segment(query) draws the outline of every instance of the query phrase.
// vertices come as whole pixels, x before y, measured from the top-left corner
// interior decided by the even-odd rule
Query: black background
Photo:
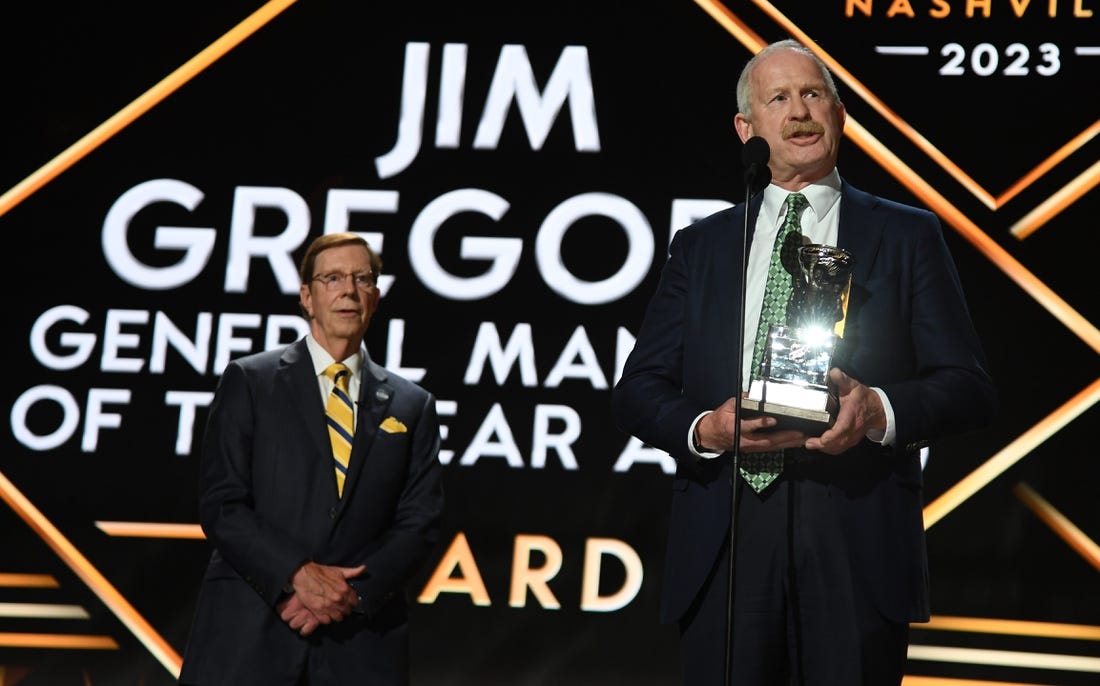
[[[43,384],[67,388],[82,410],[90,388],[130,389],[119,429],[101,429],[95,452],[81,451],[82,420],[72,438],[51,451],[30,450],[4,421],[0,470],[181,655],[208,546],[203,541],[109,537],[95,521],[195,522],[197,454],[175,455],[176,411],[163,403],[166,390],[213,391],[219,370],[197,371],[171,351],[163,375],[147,369],[154,311],[191,333],[199,312],[222,313],[295,314],[296,293],[282,293],[266,261],[252,261],[247,293],[226,293],[224,283],[234,191],[241,186],[286,187],[307,201],[313,238],[324,226],[326,192],[334,188],[398,191],[396,213],[353,215],[351,229],[383,232],[385,272],[396,277],[367,336],[372,358],[385,363],[390,321],[404,321],[403,364],[427,369],[422,384],[456,406],[443,447],[455,453],[445,472],[447,503],[444,542],[409,594],[414,600],[455,533],[464,533],[492,602],[477,608],[465,594],[443,594],[433,604],[413,604],[414,679],[425,684],[549,684],[676,683],[675,632],[656,623],[669,476],[653,463],[612,471],[628,440],[608,422],[609,392],[580,377],[543,385],[578,326],[583,328],[608,385],[615,381],[617,335],[635,332],[662,265],[674,200],[742,198],[733,83],[750,52],[695,3],[681,0],[650,4],[575,0],[542,4],[481,0],[461,3],[297,2],[169,97],[0,217],[10,264],[7,380],[0,391],[7,417],[20,394]],[[932,3],[913,3],[914,18],[885,16],[892,3],[876,2],[871,18],[838,2],[775,4],[859,80],[995,196],[1096,121],[1099,57],[1074,57],[1071,46],[1096,44],[1097,17],[1073,17],[1073,3],[1059,3],[1055,18],[1038,2],[1017,18],[1008,3],[993,3],[989,17],[966,18],[962,2],[943,20],[928,16]],[[0,21],[0,59],[5,66],[0,157],[0,191],[13,187],[259,8],[261,2],[38,3]],[[1094,406],[1088,409],[928,530],[935,615],[1099,625],[1098,568],[1057,538],[1012,492],[1025,481],[1094,541],[1099,535]],[[1059,321],[948,223],[944,227],[1001,395],[1002,410],[994,426],[935,445],[925,475],[929,503],[1098,378],[1097,351]],[[1098,319],[1089,241],[1098,207],[1094,188],[1023,241],[1009,234],[1009,226],[1097,162],[1097,141],[1091,140],[1004,206],[991,211],[841,82],[848,113],[1089,322]],[[47,633],[110,635],[118,651],[0,648],[0,664],[26,683],[161,684],[173,678],[12,507],[0,507],[1,573],[53,574],[58,589],[0,588],[0,602],[78,603],[89,620],[0,619],[0,634]],[[646,278],[626,296],[598,305],[578,305],[543,280],[535,254],[535,238],[546,215],[565,200],[590,191],[621,196],[642,211],[652,228],[656,255]],[[577,152],[566,107],[539,150],[533,149],[514,105],[496,149],[474,149],[473,139],[501,48],[522,44],[541,89],[566,45],[587,47],[601,150]],[[157,177],[184,180],[205,194],[193,213],[167,204],[146,209],[129,229],[130,249],[152,265],[172,265],[180,254],[152,247],[153,229],[165,225],[217,228],[214,252],[198,278],[170,291],[142,291],[111,271],[100,244],[104,217],[122,192]],[[474,301],[432,291],[412,269],[406,237],[421,210],[438,197],[460,188],[484,188],[510,203],[500,222],[468,212],[443,223],[434,245],[439,262],[457,276],[477,276],[489,265],[458,256],[465,236],[517,237],[524,242],[517,271],[498,293]],[[42,312],[61,304],[89,312],[87,324],[54,327],[51,346],[65,329],[102,335],[108,310],[148,310],[149,324],[123,327],[140,342],[122,355],[147,360],[139,373],[100,371],[101,343],[76,370],[52,370],[33,357],[29,332]],[[579,609],[585,540],[619,538],[639,553],[646,572],[640,594],[622,610],[602,614]],[[1059,44],[1062,69],[1053,76],[940,76],[941,45],[989,43],[1002,51],[1013,42]],[[396,142],[405,53],[409,41],[432,46],[422,148],[407,169],[381,180],[373,162]],[[462,380],[481,323],[492,322],[505,340],[519,324],[533,330],[538,384],[525,387],[516,368],[499,384],[488,367],[475,385]],[[572,226],[561,245],[561,260],[577,278],[596,282],[616,272],[628,250],[623,232],[610,218],[588,217]],[[549,536],[563,549],[563,567],[550,585],[562,608],[543,609],[530,593],[523,608],[508,606],[515,536]],[[579,469],[566,469],[552,453],[544,469],[529,466],[535,405],[566,405],[578,412],[584,429],[573,447]],[[469,46],[460,145],[452,150],[433,145],[443,44]],[[913,643],[1100,656],[1094,642],[917,630]],[[913,661],[909,674],[1067,684],[1091,683],[1097,673]],[[923,204],[894,174],[847,141],[839,170],[855,186],[905,202]],[[487,455],[466,467],[458,462],[494,405],[501,406],[525,466]],[[769,43],[788,35],[758,3],[729,1],[725,6]],[[56,406],[43,402],[30,414],[31,426],[44,435],[61,422]],[[883,57],[874,45],[930,45],[928,57]],[[271,210],[259,214],[257,233],[278,235],[286,218]],[[622,569],[605,557],[602,591],[611,594],[622,581]],[[244,331],[258,351],[263,335]]]

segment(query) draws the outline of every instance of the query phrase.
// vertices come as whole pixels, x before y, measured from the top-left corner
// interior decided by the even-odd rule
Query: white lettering
[[[151,267],[139,261],[128,248],[127,235],[131,221],[143,209],[157,202],[173,202],[192,212],[203,198],[202,192],[191,184],[171,179],[155,179],[140,184],[123,193],[110,208],[104,220],[102,239],[102,245],[107,262],[119,277],[137,287],[155,290],[172,289],[188,283],[200,273],[210,258],[216,236],[216,230],[211,228],[177,227],[165,226],[157,227],[154,236],[154,246],[159,249],[184,250],[184,257],[176,264],[166,267]]]
[[[148,320],[148,312],[139,310],[112,309],[107,312],[103,340],[103,348],[101,360],[101,367],[102,371],[137,373],[145,366],[143,360],[131,358],[121,358],[118,353],[120,348],[133,349],[137,347],[140,342],[140,337],[136,334],[122,332],[121,328],[123,324],[145,324]]]
[[[103,406],[109,404],[128,405],[131,398],[131,391],[123,389],[108,389],[92,388],[89,392],[85,413],[85,424],[81,447],[84,453],[94,453],[98,444],[99,428],[120,428],[122,416],[116,413],[103,411]]]
[[[405,65],[397,140],[393,149],[375,159],[376,170],[382,180],[402,172],[415,158],[420,148],[426,97],[430,45],[426,43],[413,42],[406,45]]]
[[[507,284],[515,272],[522,249],[522,240],[514,238],[464,237],[460,243],[460,256],[464,259],[492,261],[489,269],[480,276],[465,278],[455,276],[445,271],[436,258],[433,245],[435,236],[443,222],[461,212],[479,212],[498,222],[509,207],[509,203],[496,194],[481,189],[459,189],[445,194],[430,202],[419,214],[410,229],[408,249],[409,260],[420,279],[437,294],[456,300],[476,300],[496,293]]]
[[[202,312],[196,316],[194,339],[189,338],[162,312],[157,311],[154,316],[153,336],[149,370],[153,373],[163,374],[166,368],[167,351],[170,344],[199,375],[205,373],[208,360],[209,345],[212,331],[212,313]]]
[[[63,321],[70,321],[82,325],[86,323],[90,313],[81,308],[69,305],[60,305],[51,308],[37,318],[30,332],[31,350],[37,360],[46,367],[56,370],[69,370],[79,367],[89,358],[96,341],[95,334],[67,332],[60,333],[59,344],[74,351],[66,355],[58,355],[49,350],[46,340],[47,335],[54,324]]]
[[[239,328],[258,329],[261,323],[261,315],[255,314],[226,313],[221,316],[220,323],[217,336],[213,371],[220,375],[232,358],[232,352],[239,352],[246,353],[252,351],[252,341],[247,338],[240,338],[235,336],[235,330]]]
[[[578,326],[574,331],[554,366],[546,378],[544,384],[548,388],[557,388],[564,378],[577,378],[588,379],[594,389],[604,389],[608,387],[607,381],[600,367],[594,351],[583,326]],[[572,362],[579,356],[581,361],[578,365]]]
[[[658,464],[664,473],[670,475],[674,474],[676,470],[675,459],[665,452],[645,445],[636,438],[631,437],[613,467],[613,471],[617,473],[624,473],[628,471],[636,464]]]
[[[522,385],[526,387],[533,387],[537,385],[537,376],[535,364],[535,356],[531,325],[527,323],[518,323],[513,330],[506,346],[502,347],[499,333],[494,322],[482,322],[479,328],[464,379],[465,385],[477,385],[483,376],[486,359],[490,363],[497,386],[504,384],[517,360],[520,362],[520,377]]]
[[[436,412],[439,417],[454,417],[457,413],[457,402],[452,400],[436,400]],[[453,450],[441,448],[439,452],[439,460],[442,465],[448,465],[453,460],[454,454]],[[449,435],[449,425],[441,423],[439,428],[441,441],[446,441]]]
[[[581,419],[578,413],[571,407],[563,405],[536,405],[535,412],[531,460],[531,468],[540,469],[545,467],[549,450],[555,450],[564,469],[576,471],[578,468],[576,457],[571,446],[581,435]],[[564,429],[558,433],[550,433],[552,420],[558,420],[564,423]]]
[[[303,338],[310,330],[309,323],[299,315],[269,315],[265,332],[264,350],[270,350]],[[284,339],[282,335],[284,331],[290,331],[293,335],[288,339]]]
[[[24,391],[13,403],[10,422],[15,438],[23,445],[32,450],[44,451],[59,447],[72,436],[79,424],[80,411],[76,401],[70,392],[63,387],[52,385],[40,385]],[[41,400],[51,401],[59,405],[62,412],[62,420],[58,427],[51,432],[43,435],[35,434],[27,425],[27,416],[33,406]]]
[[[611,302],[629,293],[644,279],[653,260],[654,242],[651,228],[643,213],[632,203],[618,196],[602,193],[585,193],[563,201],[545,219],[536,237],[536,252],[537,264],[544,280],[555,291],[567,299],[580,304],[595,305]],[[564,264],[561,258],[561,243],[567,230],[580,218],[589,215],[605,216],[614,220],[623,228],[628,239],[628,254],[625,262],[615,274],[605,280],[594,282],[583,281],[575,277]]]
[[[516,102],[532,149],[540,150],[564,103],[568,98],[573,126],[574,143],[576,151],[599,152],[600,145],[587,48],[583,46],[568,46],[564,48],[542,94],[539,93],[536,81],[525,47],[521,45],[505,45],[501,51],[474,142],[474,147],[480,149],[496,149],[512,102]]]
[[[308,235],[311,223],[308,205],[300,195],[287,188],[243,186],[236,189],[233,204],[225,279],[225,292],[230,293],[247,293],[251,261],[255,257],[266,257],[278,282],[281,292],[288,295],[297,293],[301,282],[290,254],[304,242]],[[280,234],[273,236],[254,236],[257,208],[279,209],[287,219],[286,227]]]
[[[389,323],[387,336],[386,357],[385,367],[397,374],[405,377],[414,382],[420,382],[426,374],[427,369],[416,367],[404,367],[402,362],[405,327],[405,319],[392,319]]]
[[[187,455],[191,453],[196,407],[207,407],[212,401],[214,396],[213,392],[201,392],[167,391],[165,395],[165,405],[170,406],[176,406],[180,407],[175,448],[176,455]]]
[[[435,141],[438,148],[458,148],[460,140],[461,122],[467,58],[467,46],[463,44],[448,43],[444,45],[441,71],[438,116]]]
[[[495,403],[486,416],[473,439],[460,460],[460,465],[467,466],[475,464],[481,457],[504,457],[511,468],[520,468],[524,466],[523,461],[500,403]],[[497,440],[493,440],[494,436],[498,436]]]

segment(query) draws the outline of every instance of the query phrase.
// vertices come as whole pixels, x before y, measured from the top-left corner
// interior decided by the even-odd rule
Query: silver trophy
[[[834,246],[812,244],[798,248],[798,266],[789,265],[788,270],[795,273],[792,293],[787,310],[787,325],[773,325],[769,330],[759,369],[749,387],[748,397],[742,404],[746,411],[774,416],[779,420],[778,428],[792,428],[817,436],[833,424],[838,406],[838,398],[827,382],[837,342],[843,335],[854,260],[851,254]]]

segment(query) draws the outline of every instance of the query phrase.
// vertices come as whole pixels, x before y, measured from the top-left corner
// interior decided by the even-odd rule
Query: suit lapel
[[[870,295],[867,286],[874,269],[885,227],[884,223],[889,213],[878,210],[878,199],[844,183],[842,187],[842,197],[839,222],[838,245],[852,254],[855,260],[847,312],[844,338],[838,345],[833,363],[862,379],[859,363],[852,357],[858,354],[864,334],[861,330],[861,312]]]
[[[302,420],[307,434],[317,449],[317,453],[325,462],[327,467],[331,467],[332,449],[325,426],[323,406],[320,399],[320,393],[314,367],[304,338],[287,347],[280,361],[280,367],[277,373],[277,381],[283,388],[286,397],[291,398]]]
[[[379,427],[385,417],[393,398],[394,390],[387,382],[387,373],[385,369],[372,362],[364,349],[363,361],[356,420],[356,427],[349,467],[340,508],[342,510],[350,495],[355,489],[364,468],[364,464],[370,452]]]
[[[708,316],[707,321],[720,322],[714,331],[707,331],[704,335],[717,337],[717,350],[738,351],[739,325],[741,320],[743,299],[741,289],[743,284],[738,282],[754,237],[756,223],[763,200],[763,193],[759,193],[749,201],[747,236],[745,224],[745,203],[740,203],[728,216],[728,224],[721,227],[709,266],[714,272],[714,276],[706,279],[707,283],[725,284],[721,289],[701,288],[705,300],[716,316]],[[741,355],[720,355],[712,361],[714,382],[710,386],[713,396],[707,399],[720,403],[728,397],[730,388],[735,388],[739,379]]]
[[[838,246],[850,252],[856,258],[853,273],[853,283],[863,284],[867,282],[882,239],[884,214],[875,211],[876,198],[843,182],[838,232]]]

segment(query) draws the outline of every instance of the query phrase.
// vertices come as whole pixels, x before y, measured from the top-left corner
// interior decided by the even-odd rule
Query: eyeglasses
[[[363,291],[368,291],[374,287],[374,281],[373,274],[369,272],[363,273],[353,273],[349,274],[332,272],[313,276],[312,280],[320,282],[329,292],[339,290],[343,285],[349,276],[357,289]]]

